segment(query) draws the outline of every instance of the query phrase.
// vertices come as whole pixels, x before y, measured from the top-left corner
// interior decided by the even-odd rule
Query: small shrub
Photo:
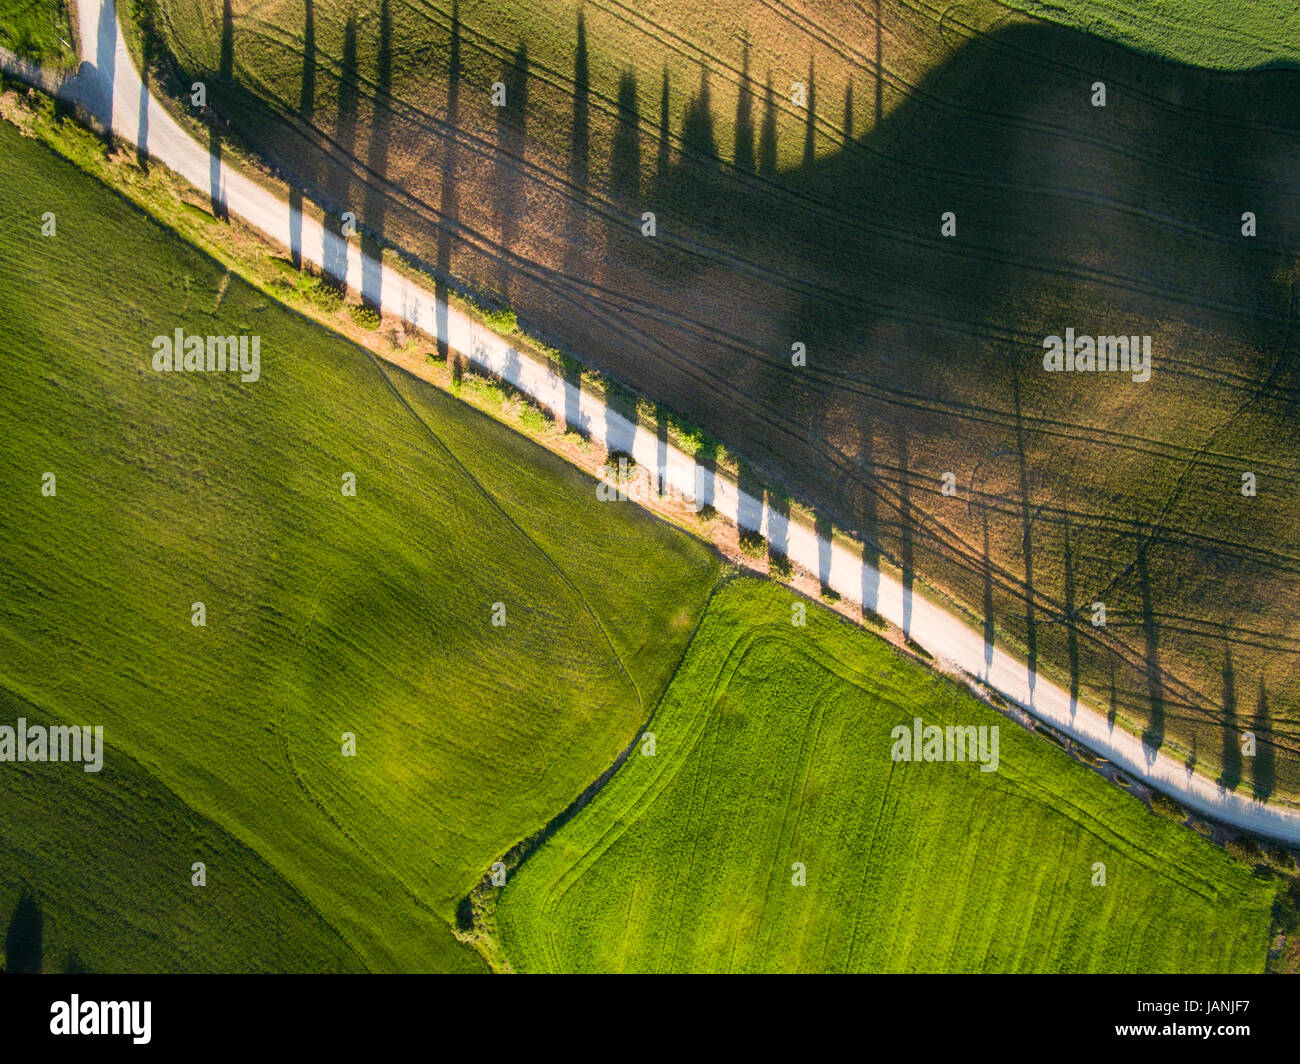
[[[1153,792],[1151,799],[1151,807],[1158,815],[1179,823],[1185,822],[1189,815],[1186,809],[1177,802],[1160,792]]]
[[[1229,840],[1225,845],[1226,852],[1236,859],[1252,867],[1260,863],[1262,859],[1262,855],[1256,843],[1249,838],[1244,837]]]
[[[547,411],[531,403],[525,403],[520,410],[520,420],[524,427],[534,432],[543,432],[549,430],[554,422],[553,416]]]
[[[751,530],[742,530],[739,535],[739,546],[741,551],[745,556],[756,560],[765,556],[767,549],[767,543],[759,532]]]
[[[493,331],[506,336],[516,335],[519,330],[516,312],[510,308],[496,310],[482,310],[484,321]]]
[[[361,328],[369,330],[377,329],[381,322],[381,317],[378,311],[371,307],[364,304],[348,304],[348,314],[354,324]]]
[[[619,473],[620,460],[625,461],[628,476],[632,475],[636,468],[637,463],[630,453],[620,450],[613,450],[608,453],[603,464],[605,468],[615,474]]]
[[[769,568],[771,573],[783,579],[789,579],[793,573],[793,567],[786,554],[780,552],[772,551],[769,558]]]
[[[312,304],[318,309],[327,313],[336,312],[343,304],[343,290],[334,284],[322,281],[306,286],[305,293]]]

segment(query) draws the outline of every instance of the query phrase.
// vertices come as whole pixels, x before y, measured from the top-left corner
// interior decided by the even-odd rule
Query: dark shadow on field
[[[758,173],[768,177],[775,175],[777,170],[777,118],[776,103],[771,74],[769,71],[765,81],[763,108],[763,118],[759,137],[757,163]]]
[[[1013,362],[1012,367],[1013,402],[1015,415],[1017,466],[1019,481],[1021,534],[1021,550],[1023,562],[1023,619],[1027,658],[1029,695],[1032,703],[1036,683],[1038,667],[1038,630],[1035,612],[1033,557],[1033,519],[1031,511],[1029,462],[1026,453],[1025,431],[1021,395],[1021,372],[1019,363]]]
[[[818,538],[818,569],[817,573],[821,592],[824,596],[830,589],[833,536],[834,532],[833,525],[829,517],[822,514],[816,514],[814,521],[814,529]]]
[[[1142,628],[1145,647],[1146,673],[1149,694],[1150,712],[1147,726],[1142,737],[1143,745],[1149,759],[1153,760],[1165,738],[1165,699],[1162,673],[1160,667],[1158,629],[1154,608],[1148,556],[1153,537],[1146,537],[1141,540],[1138,550],[1137,562],[1142,618]]]
[[[149,126],[148,104],[151,94],[151,74],[155,59],[155,47],[153,37],[146,35],[142,42],[142,61],[139,73],[141,85],[138,101],[138,119],[136,137],[136,161],[139,168],[147,174],[149,170],[148,156]]]
[[[25,890],[20,896],[9,923],[5,941],[5,972],[12,974],[40,974],[43,970],[44,940],[44,915],[41,905],[34,895]]]
[[[655,131],[656,147],[656,163],[653,181],[654,196],[658,199],[666,199],[668,192],[668,184],[672,161],[673,135],[670,112],[670,80],[668,71],[665,66],[661,77],[657,127]]]
[[[325,201],[327,212],[324,222],[323,273],[341,285],[347,278],[347,234],[343,215],[356,213],[351,201],[352,189],[352,171],[350,167],[339,167],[326,170],[327,186]],[[332,141],[345,158],[351,154],[355,145],[360,93],[360,74],[358,52],[358,32],[356,20],[349,16],[345,25],[337,88],[337,111]]]
[[[516,244],[524,201],[524,181],[523,164],[527,149],[526,137],[529,82],[527,44],[522,41],[507,61],[498,78],[506,93],[504,106],[496,108],[496,208],[500,245],[509,252]],[[497,294],[502,301],[509,302],[512,290],[512,270],[509,260],[503,256],[498,263]],[[585,168],[585,145],[583,155]]]
[[[1235,790],[1242,780],[1242,755],[1237,720],[1236,678],[1232,658],[1231,642],[1225,639],[1222,702],[1223,726],[1220,784],[1227,790]]]
[[[450,276],[453,233],[458,220],[456,173],[458,151],[455,136],[446,136],[444,140],[439,189],[439,221],[436,240],[435,294],[437,299],[435,329],[437,348],[440,356],[445,362],[451,355],[447,340],[448,322],[447,316],[448,282]],[[461,38],[458,0],[453,0],[449,32],[447,94],[445,125],[448,130],[455,130],[459,121],[459,99],[461,72]],[[457,351],[451,368],[454,376],[460,372],[460,355]],[[565,414],[570,426],[576,414],[576,402],[571,416]]]
[[[1064,603],[1063,620],[1066,627],[1069,680],[1070,710],[1071,720],[1073,720],[1079,703],[1080,672],[1078,634],[1077,628],[1078,612],[1075,600],[1075,584],[1074,557],[1070,537],[1070,525],[1068,515],[1063,522],[1064,545],[1063,549],[1064,565]]]
[[[96,33],[98,102],[91,108],[96,119],[102,124],[106,146],[111,147],[116,47],[118,36],[118,28],[113,5],[103,5],[100,10]]]
[[[567,178],[571,190],[565,224],[566,239],[563,255],[563,270],[567,276],[581,271],[581,259],[590,254],[589,207],[587,197],[590,169],[591,132],[590,125],[590,69],[584,13],[580,7],[577,20],[573,81],[572,118],[567,165]],[[511,242],[503,229],[503,242],[508,248]]]
[[[899,466],[898,501],[900,547],[898,559],[901,570],[902,596],[902,631],[905,638],[910,638],[913,606],[915,571],[915,549],[916,517],[913,513],[911,499],[911,479],[909,463],[909,445],[907,427],[900,423],[896,428],[896,443]]]
[[[620,76],[617,100],[617,124],[613,137],[610,161],[610,183],[614,192],[628,202],[634,204],[639,203],[642,165],[640,139],[640,121],[638,95],[638,83],[634,74],[626,72]]]
[[[864,493],[859,514],[863,567],[860,592],[862,612],[865,619],[878,620],[881,553],[879,545],[880,531],[877,513],[878,488]],[[858,426],[858,446],[857,465],[859,473],[874,485],[876,476],[874,452],[873,424],[868,420]]]
[[[231,0],[223,0],[219,69],[219,84],[207,86],[208,105],[214,112],[209,119],[209,181],[210,207],[214,217],[226,221],[230,220],[225,200],[222,178],[222,139],[218,103],[213,96],[234,83],[233,34],[233,17]]]
[[[1259,800],[1266,801],[1273,795],[1276,785],[1276,739],[1270,721],[1268,699],[1265,683],[1261,678],[1259,686],[1258,700],[1252,726],[1256,739],[1256,753],[1252,765],[1253,794]]]
[[[374,182],[367,181],[359,225],[362,262],[360,295],[364,305],[377,310],[382,303],[382,264],[386,195]],[[367,166],[370,173],[381,174],[388,172],[388,155],[391,123],[389,107],[375,107],[373,111],[367,154]],[[382,0],[380,10],[380,27],[375,81],[382,99],[391,95],[393,54],[392,27],[389,0]]]
[[[754,108],[754,96],[753,85],[749,73],[749,43],[747,33],[743,38],[743,49],[741,69],[741,81],[737,95],[733,152],[732,156],[733,164],[738,170],[750,173],[756,171]]]
[[[992,563],[989,547],[989,523],[987,509],[983,509],[982,514],[984,574],[982,605],[985,679],[990,677],[996,637],[996,629],[992,574]]]
[[[1300,349],[1281,343],[1290,319],[1288,250],[1300,245],[1300,73],[1286,69],[1227,75],[1156,61],[1047,22],[1004,25],[974,38],[909,86],[901,63],[884,92],[882,23],[899,10],[884,1],[860,4],[864,27],[859,97],[795,32],[786,69],[747,46],[686,76],[616,56],[585,22],[581,52],[558,61],[532,41],[537,54],[508,103],[535,96],[537,118],[496,114],[483,91],[517,43],[465,38],[475,64],[462,73],[457,9],[421,12],[450,33],[451,53],[435,52],[430,69],[449,76],[447,111],[407,94],[389,113],[388,168],[419,156],[385,206],[385,236],[445,284],[452,275],[487,290],[508,276],[510,302],[531,331],[616,381],[628,381],[751,464],[762,483],[867,543],[866,552],[995,617],[1003,645],[1028,647],[1036,671],[1070,677],[1071,694],[1108,704],[1111,721],[1149,721],[1185,746],[1187,721],[1198,722],[1201,752],[1219,753],[1218,636],[1223,618],[1186,596],[1177,576],[1212,562],[1207,579],[1233,580],[1235,617],[1274,611],[1261,643],[1300,650],[1277,622],[1278,591],[1300,596],[1300,521],[1280,520],[1265,549],[1193,490],[1223,473],[1200,425],[1166,424],[1184,402],[1234,410],[1244,389],[1267,381],[1268,410],[1293,410],[1300,399]],[[359,172],[342,85],[337,130],[319,129],[325,98],[288,136],[248,91],[229,85],[215,98],[239,134],[334,212]],[[1153,335],[1156,383],[1122,385],[1114,374],[1077,388],[1041,371],[1042,338],[1067,328]],[[908,473],[914,463],[950,469],[1005,447],[1015,456],[978,504],[961,513]],[[1276,745],[1295,750],[1298,683],[1267,681]],[[1139,607],[1120,593],[1145,594],[1142,625],[1075,623],[1079,605],[1106,598],[1117,617]],[[1234,668],[1251,675],[1284,659],[1229,633]],[[1275,446],[1264,462],[1285,469],[1288,429],[1279,416],[1245,437]],[[788,350],[792,322],[815,356],[796,374],[772,352]],[[357,68],[355,26],[337,56],[320,55],[320,73]],[[1145,535],[1133,518],[1160,531],[1159,563],[1137,574]],[[1106,71],[1111,105],[1092,109],[1087,91],[1096,70]],[[784,87],[807,70],[811,107],[795,109]],[[1242,239],[1239,216],[1248,208],[1262,221],[1259,239]],[[635,223],[645,209],[657,211],[658,237],[642,239]],[[534,168],[503,175],[504,159],[526,153]],[[957,214],[957,237],[940,238],[939,215]],[[1276,770],[1300,784],[1300,759],[1286,758]],[[373,78],[360,77],[354,95],[382,96]],[[394,6],[394,36],[410,15]]]
[[[304,0],[304,27],[302,72],[298,105],[298,117],[305,125],[311,125],[315,110],[316,58],[314,0]],[[302,220],[303,197],[297,186],[290,186],[290,242],[291,258],[295,268],[302,269]]]

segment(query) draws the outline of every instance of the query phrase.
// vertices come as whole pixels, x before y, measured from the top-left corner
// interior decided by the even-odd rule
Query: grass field
[[[73,65],[76,57],[70,43],[72,39],[66,8],[62,0],[0,0],[0,44],[27,58],[62,66]]]
[[[522,971],[1261,971],[1266,957],[1272,887],[1187,830],[1153,817],[1140,803],[952,684],[820,607],[809,604],[806,629],[791,625],[791,593],[769,584],[740,579],[715,596],[685,662],[648,727],[655,737],[655,757],[633,755],[594,800],[529,859],[501,893],[495,916],[507,957]],[[890,729],[917,716],[930,725],[1000,725],[999,768],[986,774],[973,763],[892,762]],[[792,885],[794,862],[805,865],[806,886]],[[1093,886],[1096,861],[1105,864],[1105,886]]]
[[[0,863],[0,905],[29,889],[42,904],[58,950],[74,947],[90,969],[182,968],[202,940],[210,968],[363,967],[373,970],[483,970],[483,961],[450,932],[455,906],[502,852],[552,818],[617,757],[659,699],[719,572],[712,550],[633,507],[599,504],[591,479],[499,425],[275,304],[8,125],[0,125],[0,207],[15,223],[0,234],[6,310],[0,322],[0,482],[10,486],[0,518],[0,689],[54,721],[103,725],[111,757],[98,777],[58,764],[25,787],[7,781],[0,835],[17,860]],[[152,340],[179,327],[192,335],[260,335],[260,380],[151,370]],[[122,856],[93,868],[85,854],[36,862],[41,840],[66,838],[78,803],[102,804],[100,848]],[[151,914],[135,933],[96,939],[100,898],[126,896],[150,868],[164,879],[152,894],[122,906]],[[180,901],[196,859],[209,865],[202,914]],[[302,959],[288,962],[269,928],[301,941]],[[39,236],[43,213],[56,215],[57,235]],[[344,732],[356,735],[356,757],[342,757]],[[193,603],[205,603],[206,627],[191,624]],[[356,496],[342,494],[344,473],[356,474]],[[42,494],[43,473],[55,473],[56,494]],[[491,624],[495,603],[504,606],[505,626]]]
[[[7,969],[150,971],[199,973],[231,971],[328,972],[361,970],[360,959],[300,894],[249,848],[192,809],[119,750],[110,749],[100,772],[92,775],[73,765],[41,763],[5,764],[0,772],[0,923],[9,942]],[[10,726],[21,715],[32,725],[53,723],[35,709],[0,690],[0,719]],[[202,861],[211,874],[211,889],[196,889],[191,883],[193,862]]]
[[[975,627],[1131,729],[1226,783],[1276,801],[1300,795],[1300,497],[1296,493],[1300,383],[1296,325],[1300,223],[1300,75],[1294,70],[1224,72],[1179,65],[994,4],[740,0],[719,20],[712,5],[676,0],[647,10],[618,0],[344,2],[156,0],[163,90],[204,79],[225,139],[262,156],[332,211],[356,210],[373,249],[380,233],[431,271],[516,310],[520,325],[720,439],[753,469],[744,486],[786,497],[867,543],[866,555],[952,599]],[[1042,338],[1065,330],[1152,336],[1152,380],[1042,372]],[[1261,3],[1243,33],[1277,15],[1277,40],[1294,46],[1288,4]],[[1194,20],[1207,50],[1228,14]],[[1256,732],[1263,756],[1240,758],[1243,729]],[[793,341],[807,344],[807,367],[789,365]],[[657,237],[639,235],[645,210],[657,213]],[[956,237],[939,235],[943,211],[957,216]],[[1244,472],[1257,475],[1258,496],[1240,495]],[[1090,105],[1094,81],[1106,83],[1107,106]],[[1257,215],[1257,236],[1240,234],[1245,211]],[[1089,623],[1096,601],[1106,604],[1106,628]],[[809,91],[806,108],[792,99],[796,80]],[[498,81],[507,105],[489,102]],[[949,471],[959,494],[941,493]]]
[[[1136,49],[1179,61],[1208,67],[1245,70],[1281,63],[1300,63],[1300,7],[1290,3],[1247,0],[1059,0],[1008,0],[1009,5],[1034,15],[1112,39]]]

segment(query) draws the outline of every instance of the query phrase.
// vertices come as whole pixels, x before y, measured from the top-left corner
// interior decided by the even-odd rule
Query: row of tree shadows
[[[1003,360],[1012,380],[1012,422],[1003,441],[980,459],[971,478],[994,470],[1015,488],[971,499],[971,542],[940,519],[914,469],[926,449],[888,395],[863,398],[858,436],[847,441],[831,412],[841,377],[857,385],[852,355],[872,327],[892,319],[924,331],[928,306],[885,314],[857,303],[846,287],[807,288],[775,311],[788,336],[816,328],[835,372],[818,378],[725,336],[715,340],[690,321],[689,283],[701,267],[681,244],[639,241],[629,221],[647,201],[724,247],[752,251],[734,219],[762,220],[776,203],[790,232],[813,231],[829,276],[873,278],[884,301],[905,309],[950,252],[940,246],[827,231],[826,207],[839,209],[848,231],[883,202],[905,220],[933,215],[934,158],[916,160],[912,132],[942,119],[953,98],[993,115],[1024,114],[1020,101],[1054,87],[990,79],[992,56],[1078,53],[1081,36],[1046,24],[1000,31],[946,62],[885,115],[878,1],[869,135],[858,139],[852,82],[836,107],[842,144],[828,156],[817,151],[830,129],[811,61],[800,167],[793,173],[778,173],[778,98],[770,73],[760,85],[744,47],[730,162],[718,148],[708,70],[674,122],[668,71],[662,74],[657,115],[642,115],[640,82],[632,70],[622,73],[611,101],[593,91],[587,24],[579,11],[564,196],[564,250],[559,269],[540,267],[514,251],[524,206],[539,180],[519,164],[529,153],[530,55],[523,40],[500,63],[508,106],[497,109],[493,143],[477,143],[462,125],[465,39],[456,3],[447,30],[447,112],[436,117],[393,97],[394,40],[389,0],[380,0],[374,57],[363,64],[360,22],[346,17],[338,63],[318,55],[315,3],[304,0],[303,69],[297,105],[283,121],[267,123],[267,103],[241,86],[235,75],[233,14],[224,0],[219,67],[209,88],[214,211],[223,209],[218,178],[222,139],[234,130],[286,172],[296,213],[306,193],[327,210],[329,231],[342,238],[341,213],[360,204],[363,302],[379,305],[384,232],[413,237],[403,255],[433,273],[443,307],[459,255],[473,255],[499,302],[512,305],[534,333],[587,354],[611,379],[636,381],[642,393],[671,395],[682,414],[754,461],[740,470],[740,489],[788,517],[791,497],[813,512],[819,534],[843,528],[864,542],[863,606],[871,612],[878,596],[874,569],[884,562],[901,571],[907,635],[917,577],[932,561],[979,605],[988,667],[1000,631],[1024,647],[1032,685],[1042,662],[1062,670],[1073,699],[1109,691],[1108,716],[1145,720],[1144,743],[1153,758],[1171,726],[1195,736],[1219,732],[1221,784],[1233,790],[1245,780],[1239,729],[1248,722],[1258,741],[1250,775],[1254,795],[1267,799],[1277,788],[1278,756],[1298,748],[1288,713],[1279,719],[1261,676],[1251,711],[1240,706],[1231,625],[1222,630],[1222,704],[1169,672],[1162,662],[1162,641],[1173,636],[1181,648],[1199,639],[1160,619],[1152,558],[1179,547],[1180,530],[1135,514],[1129,539],[1131,554],[1112,586],[1132,592],[1137,614],[1114,613],[1103,631],[1086,622],[1092,595],[1080,586],[1078,545],[1092,533],[1087,514],[1037,500],[1046,471],[1036,468],[1015,354]],[[1008,351],[1041,330],[990,326],[991,308],[1025,279],[1017,260],[1043,225],[1012,184],[976,184],[953,192],[962,218],[1000,216],[1026,236],[989,259],[964,291],[943,291],[942,317],[964,320]],[[598,298],[588,252],[597,236],[665,283],[661,291],[687,309],[673,324],[651,326],[643,310],[607,315]],[[1261,349],[1276,350],[1288,293],[1272,276],[1277,248],[1228,253],[1260,305],[1229,315],[1238,335]],[[425,137],[441,144],[437,209],[385,184],[392,144]],[[1234,183],[1259,185],[1248,161],[1233,161],[1234,144],[1217,143],[1215,202],[1199,204],[1197,220],[1239,207]],[[1300,129],[1295,76],[1275,71],[1255,83],[1275,129]],[[463,204],[457,176],[467,160],[495,159],[494,238],[483,220],[483,204]],[[593,110],[610,109],[614,125],[603,183],[592,188]],[[1017,514],[1022,572],[994,559],[990,532]],[[1240,82],[1230,76],[1160,68],[1199,100]],[[1274,398],[1294,404],[1295,355],[1284,339],[1278,358],[1283,371]],[[150,35],[148,54],[182,87],[191,79]],[[615,389],[608,405],[634,424],[645,416],[630,395]],[[1257,186],[1252,193],[1273,217],[1286,216],[1287,197]],[[332,114],[319,113],[321,74],[337,82]],[[973,148],[972,173],[1005,151],[996,143]],[[356,155],[363,97],[371,106],[364,158]],[[666,455],[670,421],[660,409],[653,417],[662,455]],[[610,236],[609,204],[622,205],[623,235]],[[716,471],[717,444],[707,440],[696,460]],[[1246,129],[1237,134],[1242,159],[1257,159]],[[342,277],[341,238],[324,271]],[[582,344],[588,329],[606,330],[610,344]],[[576,393],[581,366],[567,361],[563,372]],[[717,354],[692,360],[671,353],[693,347]],[[274,137],[290,137],[297,148],[277,156]],[[1115,52],[1092,42],[1099,69]],[[829,581],[830,551],[824,550],[817,576]],[[1206,285],[1227,299],[1232,285],[1212,279]],[[571,404],[564,420],[581,431],[579,411]],[[876,453],[884,441],[894,450],[894,464]],[[1043,591],[1063,575],[1059,599]],[[603,440],[610,450],[626,450],[624,439]],[[690,371],[705,366],[708,386]],[[717,368],[740,357],[734,373]],[[1044,569],[1043,553],[1062,570]]]

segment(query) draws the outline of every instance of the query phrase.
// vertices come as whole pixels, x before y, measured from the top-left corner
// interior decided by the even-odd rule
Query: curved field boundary
[[[1153,821],[1075,764],[1056,774],[1057,755],[1015,728],[1004,739],[999,772],[898,778],[888,751],[891,726],[918,713],[939,725],[999,719],[993,710],[974,717],[970,692],[899,657],[897,672],[881,663],[896,652],[883,647],[857,658],[853,632],[821,609],[805,631],[770,618],[795,599],[765,581],[736,581],[713,600],[690,653],[648,727],[658,735],[658,755],[632,763],[505,888],[496,912],[506,954],[525,971],[618,970],[638,971],[877,970],[886,956],[902,970],[943,968],[947,956],[962,968],[1043,963],[1035,935],[1059,944],[1068,927],[1092,943],[1081,955],[1068,945],[1058,959],[1066,970],[1120,970],[1142,961],[1128,934],[1147,936],[1163,910],[1095,894],[1077,882],[1107,852],[1132,863],[1115,880],[1132,886],[1132,871],[1195,897],[1205,908],[1188,923],[1212,937],[1229,926],[1254,884],[1245,868],[1233,868],[1170,824]],[[792,919],[783,895],[790,858],[807,859],[813,898]],[[1251,951],[1263,952],[1265,902],[1255,897],[1242,929],[1253,920]],[[967,884],[982,877],[984,885],[969,894],[949,893],[939,905],[926,893],[944,879]],[[788,662],[796,675],[766,706],[757,690]],[[613,928],[626,937],[610,953],[586,953]],[[982,954],[979,940],[997,923],[998,954]],[[1031,883],[1045,887],[1032,916],[1022,908]],[[723,722],[733,710],[750,723],[728,729]],[[850,917],[833,902],[857,893]],[[1209,913],[1227,918],[1224,928],[1202,926]],[[718,930],[723,914],[745,928]],[[1224,949],[1240,950],[1239,938],[1220,939]],[[768,730],[793,717],[792,731]],[[899,921],[907,930],[886,946]],[[1164,928],[1156,937],[1188,938]],[[946,823],[936,835],[935,809]]]
[[[433,292],[362,253],[358,243],[345,241],[227,164],[189,136],[143,84],[117,25],[114,0],[82,0],[77,11],[78,46],[84,61],[76,75],[61,82],[55,95],[84,107],[115,134],[201,189],[210,189],[214,204],[234,212],[275,242],[299,252],[303,261],[319,268],[335,263],[337,277],[384,311],[437,338],[487,372],[518,388],[571,426],[633,456],[638,463],[658,470],[665,485],[710,505],[741,528],[783,545],[788,559],[813,572],[848,601],[882,616],[949,669],[976,677],[1045,722],[1196,811],[1245,830],[1295,844],[1300,842],[1300,812],[1229,791],[1168,753],[1147,748],[1137,736],[1113,726],[1099,713],[966,626],[964,621],[861,560],[861,554],[793,522],[690,457],[564,380],[555,369],[518,350],[502,337],[439,300]],[[0,67],[21,79],[44,75],[10,53],[0,51]]]

